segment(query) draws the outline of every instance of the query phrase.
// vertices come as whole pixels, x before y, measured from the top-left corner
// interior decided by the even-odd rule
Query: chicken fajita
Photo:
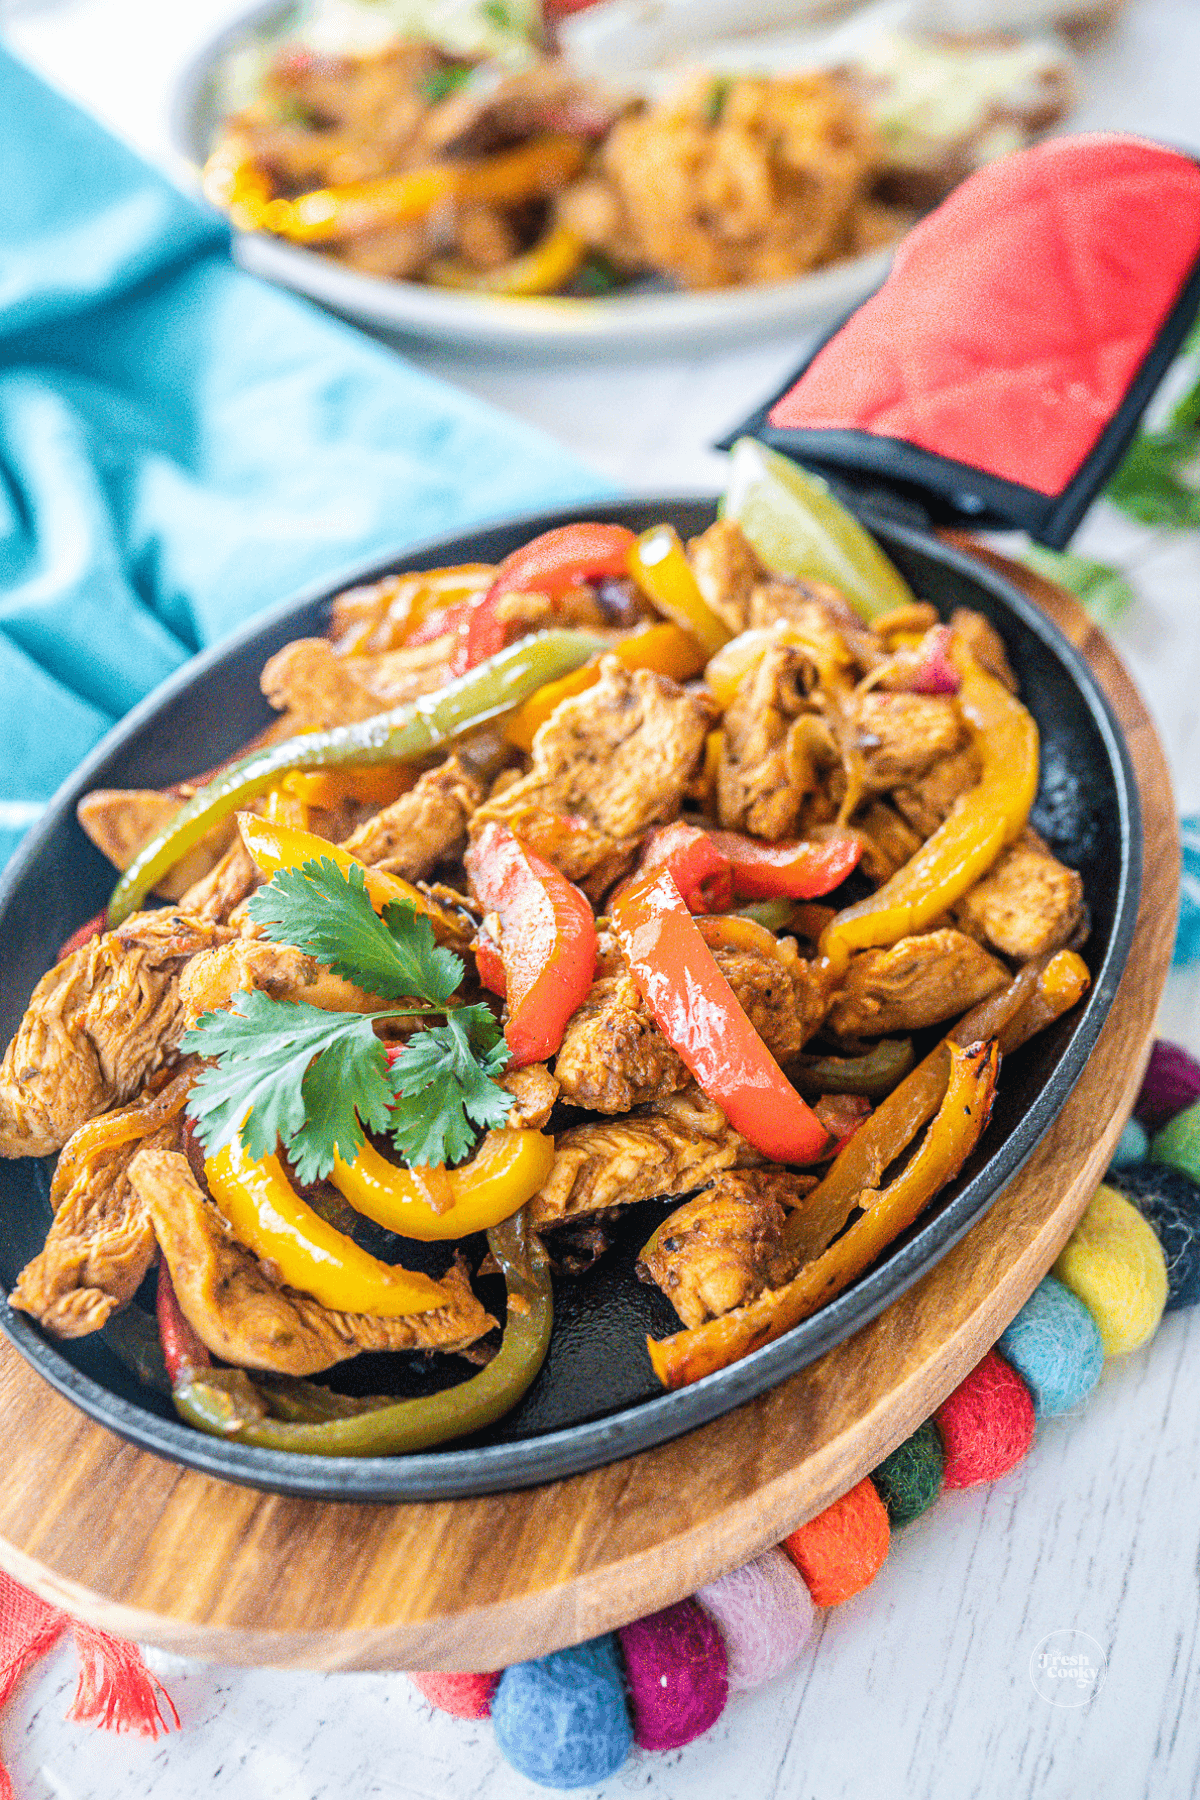
[[[695,1381],[780,1335],[855,1281],[954,1178],[985,1130],[1002,1060],[1080,1001],[1088,986],[1084,887],[1028,824],[1038,784],[1038,738],[995,628],[967,609],[944,619],[906,586],[852,519],[822,504],[842,585],[782,572],[760,517],[733,505],[698,538],[583,521],[537,537],[503,562],[397,575],[337,597],[324,636],[291,642],[261,672],[276,722],[235,762],[167,790],[94,791],[79,806],[81,826],[121,873],[108,913],[82,928],[39,984],[0,1068],[0,1154],[57,1157],[46,1245],[22,1272],[10,1301],[58,1337],[111,1333],[156,1304],[158,1339],[139,1364],[195,1426],[253,1443],[333,1453],[400,1452],[476,1431],[514,1406],[536,1376],[552,1333],[551,1276],[565,1282],[605,1254],[627,1207],[653,1199],[662,1213],[637,1266],[675,1308],[680,1328],[646,1347],[664,1388]],[[459,1383],[416,1398],[349,1396],[319,1378],[362,1352],[466,1359]],[[412,1266],[414,1244],[445,1246],[441,1274]]]

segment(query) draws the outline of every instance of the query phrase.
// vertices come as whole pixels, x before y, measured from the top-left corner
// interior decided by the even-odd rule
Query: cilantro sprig
[[[357,867],[345,874],[331,859],[321,858],[279,873],[247,902],[249,913],[269,940],[294,945],[371,995],[406,1004],[368,1012],[335,1013],[254,991],[234,994],[229,1011],[206,1012],[183,1038],[181,1048],[209,1060],[193,1087],[187,1108],[209,1154],[239,1134],[250,1155],[258,1159],[282,1143],[302,1183],[330,1174],[336,1154],[349,1164],[362,1148],[366,1131],[390,1133],[400,1153],[411,1165],[459,1161],[469,1153],[478,1130],[503,1124],[513,1098],[494,1081],[511,1059],[498,1024],[487,1005],[453,1006],[465,970],[461,958],[436,943],[429,919],[405,902],[391,903],[377,916]],[[399,1050],[388,1050],[372,1028],[379,1018],[441,1016],[446,1022],[416,1030]]]

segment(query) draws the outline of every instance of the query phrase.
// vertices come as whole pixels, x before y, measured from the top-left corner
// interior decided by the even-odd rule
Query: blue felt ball
[[[1159,1239],[1165,1257],[1168,1282],[1167,1311],[1190,1306],[1200,1301],[1200,1187],[1187,1173],[1165,1164],[1147,1162],[1139,1166],[1112,1171],[1109,1182],[1130,1200],[1145,1217]]]
[[[1145,1128],[1135,1119],[1131,1118],[1125,1126],[1112,1157],[1110,1166],[1113,1171],[1122,1170],[1145,1161],[1149,1152],[1149,1137]]]
[[[500,1748],[513,1767],[530,1780],[550,1788],[568,1789],[598,1784],[622,1766],[632,1747],[632,1732],[615,1638],[610,1634],[577,1646],[507,1668],[492,1700],[492,1719]]]
[[[1032,1395],[1036,1417],[1045,1418],[1060,1414],[1083,1401],[1098,1381],[1104,1363],[1104,1352],[1098,1325],[1085,1305],[1068,1289],[1052,1276],[1046,1276],[999,1339],[996,1348],[1024,1380]]]

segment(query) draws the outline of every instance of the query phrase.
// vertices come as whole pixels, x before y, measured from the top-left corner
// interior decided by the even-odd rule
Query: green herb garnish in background
[[[462,89],[469,80],[473,70],[469,65],[453,66],[437,68],[428,74],[421,83],[422,96],[428,104],[435,105]]]
[[[205,1013],[182,1039],[181,1049],[212,1061],[194,1083],[188,1106],[200,1139],[210,1154],[238,1133],[251,1157],[261,1158],[282,1143],[302,1184],[330,1174],[336,1154],[351,1164],[364,1143],[364,1128],[389,1135],[409,1164],[455,1163],[467,1156],[480,1130],[504,1124],[513,1099],[495,1080],[511,1056],[489,1006],[449,1004],[465,973],[461,958],[436,943],[429,920],[405,902],[393,902],[376,915],[357,868],[346,874],[325,857],[279,873],[247,901],[248,912],[269,940],[297,947],[371,995],[407,1004],[370,1012],[330,1013],[301,1002],[276,1000],[259,991],[234,994],[230,1010]],[[440,1016],[446,1023],[418,1029],[392,1057],[372,1028],[377,1019]]]
[[[1068,551],[1056,551],[1032,542],[1023,551],[1023,560],[1038,574],[1065,587],[1077,597],[1090,617],[1103,627],[1115,624],[1134,602],[1134,592],[1127,579],[1115,568]]]

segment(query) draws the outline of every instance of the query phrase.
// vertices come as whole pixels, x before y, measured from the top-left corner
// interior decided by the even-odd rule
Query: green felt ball
[[[1171,1166],[1184,1172],[1195,1182],[1200,1183],[1200,1100],[1177,1114],[1151,1138],[1150,1161]]]
[[[872,1472],[872,1479],[886,1507],[892,1526],[899,1527],[913,1521],[933,1504],[942,1489],[943,1455],[939,1435],[932,1419],[924,1423]]]

